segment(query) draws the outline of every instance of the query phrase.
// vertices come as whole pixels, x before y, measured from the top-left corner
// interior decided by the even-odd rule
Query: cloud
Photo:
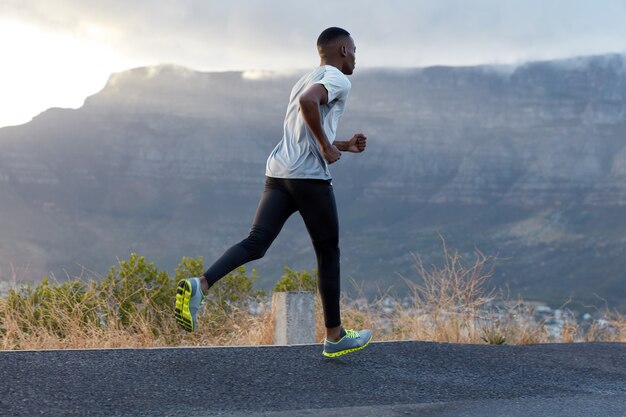
[[[273,0],[238,0],[229,2],[196,0],[154,2],[149,0],[120,1],[70,0],[41,1],[29,0],[9,0],[4,11],[55,31],[62,31],[110,44],[122,54],[146,62],[172,62],[203,69],[232,69],[300,67],[316,63],[314,43],[318,33],[327,26],[343,26],[353,33],[358,45],[358,60],[365,66],[415,66],[437,64],[473,64],[483,62],[505,63],[533,59],[608,52],[623,52],[626,27],[620,19],[626,15],[626,2],[618,0],[599,0],[595,2],[580,0],[537,0],[517,1],[477,0],[470,2],[458,0],[392,0],[385,2],[366,0],[340,0],[311,3]]]
[[[1,0],[0,5],[0,49],[3,53],[3,67],[0,79],[0,106],[13,109],[12,117],[6,112],[0,115],[0,126],[24,121],[50,106],[74,106],[106,83],[106,75],[133,66],[143,66],[168,63],[205,71],[248,70],[247,77],[267,76],[267,70],[303,69],[318,65],[315,42],[320,31],[329,26],[342,26],[352,33],[357,45],[357,67],[410,67],[436,65],[516,64],[531,60],[626,51],[626,26],[622,21],[626,13],[626,3],[622,0],[471,0],[391,0],[384,2],[369,0],[320,0],[313,2],[278,0],[160,0]],[[34,91],[32,79],[37,79],[40,92],[48,90],[45,101],[35,92],[17,108],[14,102],[25,96],[19,91]],[[23,36],[7,33],[11,27],[17,27]],[[60,93],[50,86],[62,87]]]

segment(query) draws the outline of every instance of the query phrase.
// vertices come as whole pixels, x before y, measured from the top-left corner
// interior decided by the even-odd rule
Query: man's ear
[[[341,54],[343,57],[347,56],[347,52],[346,47],[345,45],[342,45],[340,49]]]

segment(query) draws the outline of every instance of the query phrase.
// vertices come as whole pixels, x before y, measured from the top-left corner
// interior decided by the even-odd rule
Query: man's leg
[[[327,338],[331,340],[336,340],[340,338],[341,334],[340,293],[340,251],[338,243],[338,238],[333,238],[320,241],[312,241],[316,253],[318,269],[318,285],[324,313],[325,322],[325,326],[327,330]]]
[[[356,331],[348,329],[344,329],[341,325],[340,302],[340,271],[338,238],[339,232],[337,210],[333,190],[330,182],[318,180],[290,180],[288,184],[300,213],[304,221],[313,243],[317,257],[318,265],[318,282],[324,313],[327,337],[324,343],[323,355],[327,357],[336,357],[365,348],[371,340],[371,332],[367,330]]]
[[[275,179],[267,178],[264,192],[258,207],[250,234],[247,238],[230,248],[199,278],[195,277],[183,280],[178,283],[175,307],[175,317],[182,328],[188,331],[194,331],[196,327],[196,317],[204,297],[203,292],[225,275],[236,268],[252,260],[261,258],[269,247],[290,215],[296,210],[295,204],[287,191]]]
[[[205,291],[227,274],[236,268],[250,261],[262,258],[267,250],[278,234],[286,221],[296,210],[295,204],[290,196],[277,180],[272,178],[267,178],[264,191],[257,209],[251,230],[248,237],[230,248],[217,260],[207,270],[203,275],[202,287]]]
[[[324,314],[325,323],[328,338],[335,340],[340,337],[341,327],[340,302],[340,254],[338,242],[339,231],[337,211],[332,185],[328,181],[318,180],[289,180],[289,187],[309,233],[316,253],[318,268],[318,283]]]

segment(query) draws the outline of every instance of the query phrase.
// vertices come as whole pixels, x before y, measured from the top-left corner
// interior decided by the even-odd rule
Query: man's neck
[[[320,61],[320,66],[325,66],[327,65],[332,66],[336,68],[340,71],[341,71],[341,63],[326,59],[322,58]]]

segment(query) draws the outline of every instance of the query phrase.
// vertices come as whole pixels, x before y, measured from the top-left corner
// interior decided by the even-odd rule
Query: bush
[[[226,276],[214,286],[206,300],[206,307],[202,313],[209,316],[202,334],[187,335],[178,328],[173,314],[177,280],[199,275],[203,272],[202,258],[182,258],[172,277],[157,268],[143,257],[133,252],[128,260],[118,262],[101,281],[76,279],[60,283],[44,277],[41,283],[34,285],[27,283],[16,289],[11,289],[5,299],[0,299],[0,346],[5,349],[66,347],[80,347],[173,345],[186,340],[192,342],[220,332],[220,337],[227,339],[229,333],[242,332],[241,326],[236,330],[232,323],[248,313],[248,305],[266,294],[262,291],[256,290],[253,285],[257,278],[255,270],[250,277],[243,266]],[[250,323],[254,322],[244,318],[241,322]]]
[[[182,258],[172,277],[133,252],[128,260],[118,262],[101,281],[76,279],[60,283],[47,278],[35,285],[27,283],[0,298],[0,349],[87,348],[197,345],[250,345],[272,343],[273,328],[264,292],[256,289],[257,273],[240,267],[219,281],[208,294],[205,307],[201,312],[199,330],[193,333],[184,332],[178,327],[173,314],[176,284],[179,279],[202,275],[203,258]],[[503,344],[543,343],[553,341],[626,341],[626,317],[617,313],[606,312],[601,319],[582,326],[574,320],[565,324],[558,336],[551,334],[543,321],[535,320],[532,307],[520,300],[515,302],[494,302],[495,293],[485,289],[493,270],[494,259],[478,252],[468,260],[455,251],[448,251],[444,244],[444,256],[441,265],[427,265],[416,257],[417,278],[405,280],[410,290],[408,299],[400,299],[385,293],[376,300],[369,301],[361,293],[355,300],[342,296],[342,320],[347,327],[372,328],[377,340],[423,340],[447,342]],[[275,286],[274,291],[317,291],[317,272],[297,271],[285,267],[285,272]],[[326,335],[319,296],[316,303],[317,334],[320,340]]]
[[[169,277],[167,273],[156,268],[153,263],[149,263],[142,257],[133,252],[128,261],[119,261],[117,267],[111,267],[108,276],[97,286],[99,298],[104,301],[107,308],[106,320],[110,323],[120,322],[123,327],[128,326],[137,318],[141,318],[159,326],[167,316],[171,315],[172,309],[168,308],[176,294],[175,280]]]
[[[310,274],[307,270],[297,271],[293,270],[287,266],[284,267],[285,272],[278,282],[276,284],[274,288],[274,292],[303,291],[316,292],[318,291],[317,276],[317,271],[313,269],[313,274]]]
[[[264,291],[254,289],[253,284],[258,278],[255,269],[248,277],[245,266],[241,266],[218,281],[210,290],[205,299],[205,305],[200,314],[203,332],[210,337],[222,340],[230,334],[238,331],[250,321],[250,307],[252,303],[257,302],[266,295]]]
[[[80,281],[70,281],[60,284],[56,283],[50,284],[49,278],[44,278],[41,283],[33,287],[28,283],[17,289],[10,289],[6,299],[3,317],[4,323],[10,317],[15,318],[17,329],[26,334],[36,334],[41,328],[59,337],[65,337],[71,330],[67,325],[68,320],[72,322],[74,328],[84,328],[98,324],[98,317],[96,311],[96,299],[94,286]],[[2,336],[6,336],[6,326],[3,326],[5,331]]]

